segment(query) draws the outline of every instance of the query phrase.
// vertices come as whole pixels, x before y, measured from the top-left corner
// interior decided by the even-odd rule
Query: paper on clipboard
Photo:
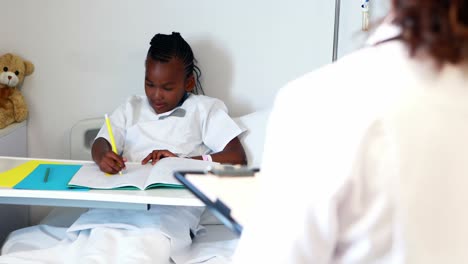
[[[218,199],[231,210],[231,215],[239,224],[243,225],[247,220],[250,214],[250,211],[257,192],[258,184],[258,177],[254,176],[253,177],[219,176],[212,174],[186,174],[185,177],[189,181],[213,202],[214,202]]]

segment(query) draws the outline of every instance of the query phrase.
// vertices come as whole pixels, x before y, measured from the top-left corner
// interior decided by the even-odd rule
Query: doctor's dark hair
[[[163,63],[169,62],[172,58],[177,58],[181,60],[185,68],[185,77],[187,78],[193,75],[195,79],[195,86],[193,90],[193,94],[204,94],[204,92],[200,82],[201,74],[201,70],[194,64],[197,62],[195,58],[192,50],[190,46],[182,37],[179,32],[172,32],[172,35],[161,34],[157,34],[152,38],[148,52],[147,56],[156,61],[165,62]]]
[[[392,0],[393,14],[393,23],[401,29],[401,34],[396,38],[403,41],[409,48],[411,57],[422,51],[431,56],[436,62],[440,66],[447,63],[456,64],[464,62],[468,59],[468,1],[464,0]]]

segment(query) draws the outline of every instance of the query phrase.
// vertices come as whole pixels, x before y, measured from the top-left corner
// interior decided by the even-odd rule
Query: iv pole
[[[335,12],[334,27],[333,46],[332,62],[336,61],[337,60],[338,46],[339,30],[340,10],[341,0],[335,0]]]

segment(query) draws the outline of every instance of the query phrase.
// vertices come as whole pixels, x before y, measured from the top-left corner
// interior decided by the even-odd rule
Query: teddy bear
[[[18,88],[23,83],[25,76],[31,75],[34,70],[34,66],[31,62],[23,60],[20,56],[9,53],[0,56],[0,130],[15,122],[22,122],[28,117],[28,108],[24,98],[21,92]]]

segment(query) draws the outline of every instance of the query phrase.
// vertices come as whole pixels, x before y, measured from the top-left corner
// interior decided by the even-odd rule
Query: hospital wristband
[[[211,155],[202,155],[202,159],[205,161],[210,161],[211,163],[212,159]]]

